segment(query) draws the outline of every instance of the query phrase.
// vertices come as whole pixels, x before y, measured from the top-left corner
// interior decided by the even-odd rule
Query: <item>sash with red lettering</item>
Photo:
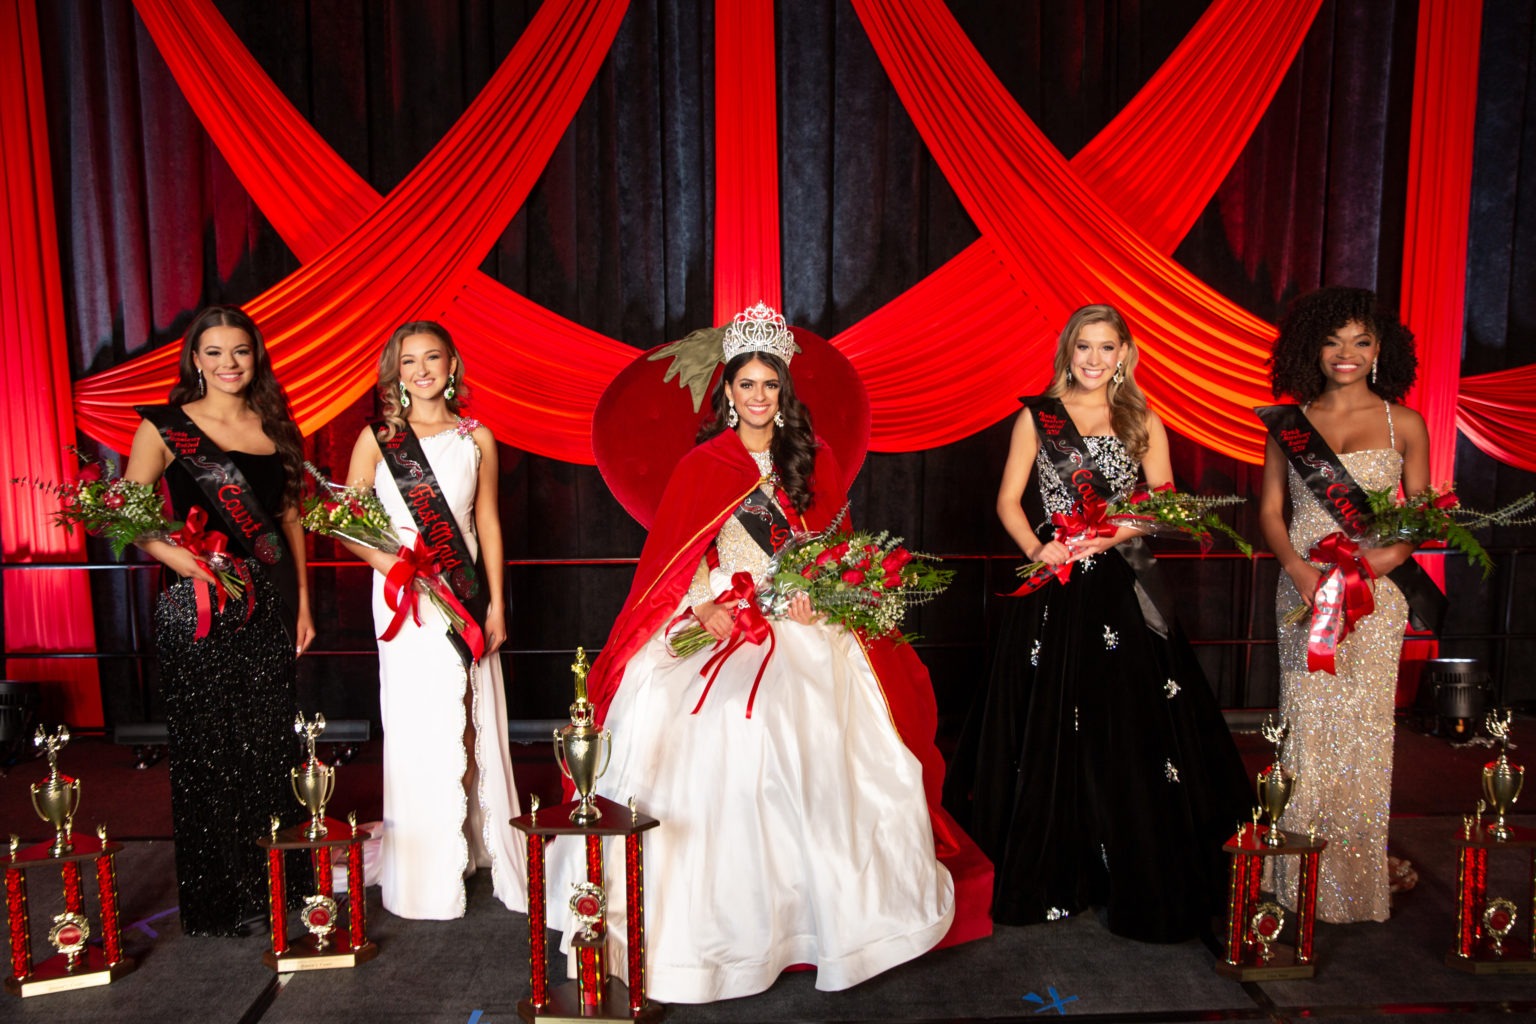
[[[1070,534],[1108,527],[1110,534],[1116,529],[1103,520],[1108,503],[1118,497],[1100,471],[1095,459],[1059,398],[1041,395],[1020,399],[1032,414],[1041,447],[1069,493],[1077,496],[1077,505],[1071,514],[1053,516],[1058,539],[1064,539],[1063,531]],[[1124,559],[1136,575],[1136,592],[1146,625],[1160,636],[1167,636],[1169,622],[1173,621],[1172,603],[1150,549],[1140,536],[1118,543],[1111,551]]]
[[[383,420],[373,424],[383,459],[411,513],[419,534],[429,549],[433,559],[454,594],[478,626],[483,626],[490,596],[480,561],[471,555],[432,467],[416,435],[408,426],[387,440],[382,436]],[[447,634],[468,670],[475,660],[467,642],[451,628]]]
[[[298,582],[296,565],[277,522],[259,502],[243,474],[227,454],[206,436],[178,405],[138,406],[135,410],[158,430],[166,445],[199,487],[238,557],[252,558],[266,566],[274,575],[284,607],[284,626],[291,638],[295,635],[298,610]]]
[[[1370,535],[1371,517],[1368,497],[1298,405],[1273,405],[1254,410],[1271,436],[1313,495],[1341,527],[1341,531],[1351,542],[1358,542]],[[1445,596],[1416,561],[1410,559],[1387,574],[1407,600],[1415,627],[1438,633],[1442,627],[1448,602]]]

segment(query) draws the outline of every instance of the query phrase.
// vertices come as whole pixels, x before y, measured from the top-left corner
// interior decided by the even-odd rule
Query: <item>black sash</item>
[[[489,589],[484,582],[483,564],[471,555],[431,465],[415,433],[408,426],[386,441],[381,436],[378,442],[383,458],[423,540],[432,551],[455,595],[479,624],[483,626],[489,605]],[[469,649],[452,629],[448,634],[469,667]],[[376,432],[385,424],[381,421],[372,425]]]
[[[1107,503],[1118,497],[1100,471],[1093,456],[1059,398],[1042,395],[1020,399],[1032,414],[1041,447],[1069,493],[1077,495],[1079,501],[1091,494]],[[1117,544],[1112,550],[1124,558],[1136,575],[1136,592],[1146,625],[1162,637],[1168,634],[1168,624],[1173,621],[1173,604],[1150,548],[1142,537],[1137,536]]]
[[[770,556],[775,555],[793,533],[786,515],[774,500],[768,484],[764,484],[748,496],[734,514],[736,519],[755,543]]]
[[[285,607],[284,626],[292,640],[296,631],[298,608],[298,581],[296,565],[281,530],[254,495],[244,475],[226,453],[206,437],[179,405],[135,406],[136,412],[157,428],[165,444],[197,484],[231,543],[240,549],[246,558],[253,558],[272,569]]]
[[[1346,535],[1357,542],[1369,534],[1371,520],[1369,498],[1298,405],[1275,405],[1256,408],[1255,412],[1267,428],[1272,438],[1319,503],[1329,512]],[[1387,574],[1406,598],[1416,628],[1441,633],[1448,604],[1446,597],[1417,562],[1411,558]]]

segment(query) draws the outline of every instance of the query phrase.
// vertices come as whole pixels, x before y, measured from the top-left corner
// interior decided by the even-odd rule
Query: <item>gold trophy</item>
[[[562,772],[572,783],[580,801],[570,815],[570,821],[578,825],[588,825],[600,819],[601,812],[594,802],[595,783],[606,771],[611,753],[611,731],[604,729],[599,731],[594,726],[594,708],[588,700],[586,681],[588,669],[584,648],[578,647],[576,662],[571,666],[575,680],[575,701],[570,707],[570,724],[554,732],[553,738],[556,756]]]
[[[1489,828],[1489,832],[1497,841],[1506,841],[1514,837],[1514,831],[1506,825],[1505,817],[1517,800],[1523,785],[1523,766],[1510,762],[1507,757],[1512,712],[1506,710],[1501,718],[1497,711],[1488,712],[1486,723],[1489,733],[1501,742],[1501,752],[1498,759],[1485,765],[1482,771],[1482,789],[1487,802],[1497,815],[1496,823]]]
[[[55,840],[50,851],[52,856],[60,857],[72,849],[72,823],[80,801],[80,781],[59,772],[57,762],[59,752],[69,743],[70,735],[67,726],[61,724],[52,736],[48,735],[42,726],[38,726],[33,744],[45,751],[49,764],[49,775],[41,782],[30,785],[33,807],[40,818],[55,828]]]
[[[303,834],[311,841],[325,837],[328,831],[324,823],[325,806],[333,794],[335,782],[335,767],[322,764],[316,755],[316,738],[324,731],[326,724],[323,714],[317,712],[313,721],[307,724],[301,711],[296,717],[294,727],[296,734],[302,734],[306,738],[308,757],[301,768],[290,768],[290,781],[295,797],[311,814],[311,822]]]
[[[1270,826],[1265,836],[1266,846],[1277,847],[1284,845],[1285,841],[1279,823],[1291,796],[1295,779],[1294,775],[1285,771],[1281,764],[1283,745],[1289,729],[1288,723],[1277,724],[1268,716],[1261,727],[1261,734],[1275,746],[1274,762],[1256,774],[1256,786],[1258,798]]]

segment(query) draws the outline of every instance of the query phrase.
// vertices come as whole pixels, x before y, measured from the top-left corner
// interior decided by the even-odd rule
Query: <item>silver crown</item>
[[[722,343],[723,357],[727,362],[739,354],[749,351],[765,351],[777,356],[787,364],[793,357],[798,348],[783,316],[761,301],[755,305],[737,314],[725,331]]]

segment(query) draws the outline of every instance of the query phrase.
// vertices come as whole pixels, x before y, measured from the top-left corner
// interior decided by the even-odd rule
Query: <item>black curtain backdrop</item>
[[[39,0],[72,369],[81,376],[176,338],[201,304],[245,301],[299,267],[205,136],[127,0]],[[707,0],[634,0],[599,76],[533,193],[481,269],[555,312],[644,349],[708,323],[712,314],[713,4]],[[1293,295],[1325,283],[1373,287],[1395,302],[1399,292],[1417,5],[1407,0],[1327,0],[1264,120],[1213,202],[1177,251],[1179,260],[1252,312],[1274,320]],[[829,337],[918,281],[977,237],[975,229],[926,151],[847,2],[781,0],[777,23],[785,315]],[[383,194],[397,184],[451,125],[506,55],[538,4],[477,0],[219,0],[218,7],[255,57],[333,147]],[[1536,136],[1525,115],[1536,101],[1536,1],[1502,0],[1485,6],[1469,261],[1466,373],[1486,372],[1535,360]],[[965,0],[950,6],[989,64],[1044,132],[1068,157],[1095,135],[1159,67],[1207,6],[1198,0],[1005,3]],[[1006,422],[958,443],[918,454],[872,454],[852,494],[862,522],[891,529],[924,550],[968,557],[1011,553],[991,507],[1009,436]],[[629,582],[629,566],[514,565],[509,698],[513,717],[560,716],[568,699],[569,649],[600,646]],[[637,555],[644,535],[611,498],[596,471],[503,448],[502,511],[509,559],[623,559]],[[988,611],[1015,561],[959,558],[955,591],[916,622],[948,721],[961,712],[986,662]],[[1171,560],[1192,636],[1211,642],[1273,637],[1273,562]],[[1488,586],[1449,559],[1453,633],[1536,633],[1536,616],[1521,599],[1503,620],[1504,597],[1528,595],[1532,571],[1511,555]],[[367,574],[359,567],[315,571],[315,601],[323,651],[372,650]],[[322,654],[304,660],[304,699],[334,717],[377,717],[374,661]],[[107,649],[143,648],[154,574],[95,574],[99,642]],[[1277,698],[1273,648],[1213,643],[1200,652],[1223,703],[1267,707]],[[1181,487],[1258,494],[1258,471],[1175,438],[1175,464]],[[1468,502],[1485,507],[1533,488],[1533,477],[1496,464],[1463,440],[1458,451],[1458,487]],[[104,665],[108,722],[156,716],[152,661]],[[365,400],[309,441],[315,461],[340,473],[373,404]],[[1498,671],[1536,656],[1532,643],[1468,639],[1446,644],[1446,653],[1486,656]],[[1509,695],[1536,698],[1536,686],[1509,674]],[[1489,539],[1504,546],[1534,539],[1508,530]],[[1238,526],[1257,536],[1250,510]]]

